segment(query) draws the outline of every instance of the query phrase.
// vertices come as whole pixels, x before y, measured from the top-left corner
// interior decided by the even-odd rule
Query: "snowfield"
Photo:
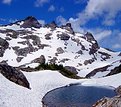
[[[5,78],[5,77],[0,74],[0,107],[41,107],[42,105],[41,101],[43,96],[49,91],[56,88],[71,84],[78,83],[82,84],[83,85],[97,85],[117,87],[120,85],[121,85],[121,73],[119,74],[108,77],[101,78],[95,79],[81,79],[79,80],[67,78],[62,75],[57,71],[43,70],[45,71],[33,72],[24,72],[25,76],[26,76],[30,84],[31,88],[31,90],[28,89],[15,84],[16,83],[11,82]]]

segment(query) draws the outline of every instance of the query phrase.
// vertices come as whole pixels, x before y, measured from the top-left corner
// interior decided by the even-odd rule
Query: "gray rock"
[[[98,51],[99,55],[100,53],[101,55],[102,60],[110,59],[110,57],[111,55],[107,53]]]
[[[24,58],[22,57],[18,57],[16,58],[17,62],[22,62],[20,61]]]
[[[89,52],[90,55],[96,53],[99,48],[100,48],[97,42],[93,36],[90,32],[88,32],[83,36],[85,36],[87,41],[91,43],[92,43],[92,45]]]
[[[27,41],[30,39],[34,41],[33,42],[32,41],[33,45],[38,46],[42,45],[41,44],[40,38],[38,36],[34,35],[28,35],[22,38],[27,39]],[[29,44],[27,43],[31,44],[29,42],[26,43]]]
[[[57,34],[57,37],[61,40],[69,40],[70,36],[68,34],[64,33],[60,34]]]
[[[48,40],[52,39],[51,38],[50,36],[53,34],[49,33],[45,35],[45,39]]]
[[[62,25],[61,28],[68,30],[71,34],[75,34],[71,25],[71,23],[67,23],[66,25]]]
[[[121,73],[121,63],[120,65],[111,70],[111,72],[105,76],[108,76],[116,74]],[[121,62],[121,61],[120,60],[120,62]]]
[[[77,51],[79,52],[75,52],[82,55],[83,53],[83,51],[81,50]]]
[[[38,63],[43,64],[47,61],[46,60],[44,55],[39,56],[41,57],[35,59],[32,61],[30,62],[33,63]]]
[[[4,48],[2,49],[7,49],[9,47],[9,43],[5,40],[0,37],[0,47]]]
[[[115,90],[118,95],[121,95],[121,85],[115,89]]]
[[[0,57],[3,57],[5,50],[9,47],[9,43],[5,40],[0,37]]]
[[[57,54],[61,54],[65,52],[64,51],[60,46],[58,49],[57,47]]]
[[[103,72],[107,70],[109,66],[110,67],[111,66],[109,65],[95,69],[88,74],[87,73],[86,78],[92,77],[93,76],[97,73],[99,72]]]
[[[86,60],[85,59],[84,64],[87,65],[92,63],[96,60],[92,59],[88,59],[90,60]]]
[[[56,23],[54,22],[56,21],[52,21],[50,24],[46,24],[45,27],[50,27],[52,29],[56,29],[54,28],[58,27]]]
[[[24,22],[21,26],[21,27],[26,28],[32,28],[30,27],[40,28],[42,25],[38,22],[36,18],[32,16],[27,17],[24,21],[23,19]]]
[[[57,60],[56,56],[55,58],[54,56],[53,58],[49,60],[50,65],[51,64],[55,64]]]
[[[25,47],[25,48],[18,49],[14,52],[19,56],[27,56],[27,54],[34,51],[34,49],[29,47]]]
[[[121,56],[121,51],[120,54],[117,56]]]
[[[75,67],[69,66],[65,66],[65,70],[66,69],[71,72],[75,74],[79,74],[78,73]]]
[[[19,33],[17,31],[10,29],[6,29],[6,36],[8,36],[16,39],[18,37]]]
[[[92,34],[89,32],[87,32],[84,36],[86,37],[87,41],[92,42],[92,41],[96,41]]]
[[[93,106],[94,107],[121,107],[121,95],[117,95],[119,96],[116,96],[112,98],[108,98],[106,97],[96,102]]]
[[[28,81],[22,72],[19,71],[15,69],[15,68],[10,66],[6,64],[0,64],[0,73],[9,80],[17,84],[27,88],[30,89],[30,85]]]
[[[60,59],[59,63],[66,63],[64,62],[71,60],[67,58],[65,58],[61,60]]]

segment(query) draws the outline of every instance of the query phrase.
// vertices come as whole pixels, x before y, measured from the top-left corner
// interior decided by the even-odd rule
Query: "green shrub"
[[[41,64],[34,69],[39,70],[57,70],[63,75],[70,78],[80,79],[81,77],[78,76],[74,73],[66,69],[65,70],[65,66],[64,68],[63,65],[52,64],[44,63],[42,64]]]

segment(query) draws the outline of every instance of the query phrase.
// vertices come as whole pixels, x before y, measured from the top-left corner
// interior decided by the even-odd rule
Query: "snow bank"
[[[0,107],[40,107],[41,105],[41,100],[44,95],[49,91],[56,88],[64,86],[69,84],[80,83],[83,85],[108,85],[116,87],[120,85],[121,85],[121,73],[119,74],[104,78],[96,79],[81,79],[79,80],[67,78],[60,74],[60,73],[56,71],[44,70],[46,71],[32,72],[24,72],[24,73],[28,80],[30,84],[32,89],[30,90],[26,88],[19,86],[14,83],[11,82],[5,78],[0,74]]]

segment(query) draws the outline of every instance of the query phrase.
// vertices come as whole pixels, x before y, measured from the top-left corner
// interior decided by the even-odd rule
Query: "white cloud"
[[[60,25],[65,25],[67,21],[64,17],[60,16],[59,15],[56,19],[56,22]]]
[[[56,10],[55,9],[54,5],[51,5],[48,9],[48,11],[52,12]]]
[[[2,3],[10,5],[12,1],[13,0],[3,0]]]
[[[69,21],[72,25],[72,29],[73,28],[75,32],[79,32],[84,33],[84,31],[85,33],[84,28],[81,28],[80,24],[81,26],[81,22],[77,17],[76,19],[72,18],[70,18]]]
[[[9,19],[8,22],[13,23],[19,20],[15,19]]]
[[[121,0],[114,0],[116,1],[112,0],[89,0],[87,4],[87,5],[83,11],[84,12],[82,12],[78,14],[78,18],[79,18],[82,23],[83,21],[82,25],[86,23],[91,19],[97,18],[98,17],[102,17],[104,18],[104,22],[102,22],[102,24],[109,25],[111,25],[115,23],[115,19],[117,14],[121,11],[121,5],[120,7],[121,1]]]
[[[96,40],[99,42],[112,35],[112,31],[110,30],[98,29],[94,29],[89,31],[92,32],[94,35]]]
[[[39,23],[43,25],[45,25],[45,20],[40,20],[42,19],[38,20]]]
[[[118,49],[121,48],[121,44],[115,44],[111,47],[114,49]]]
[[[49,2],[49,0],[36,0],[35,3],[36,8],[37,7],[41,7],[45,4]]]

